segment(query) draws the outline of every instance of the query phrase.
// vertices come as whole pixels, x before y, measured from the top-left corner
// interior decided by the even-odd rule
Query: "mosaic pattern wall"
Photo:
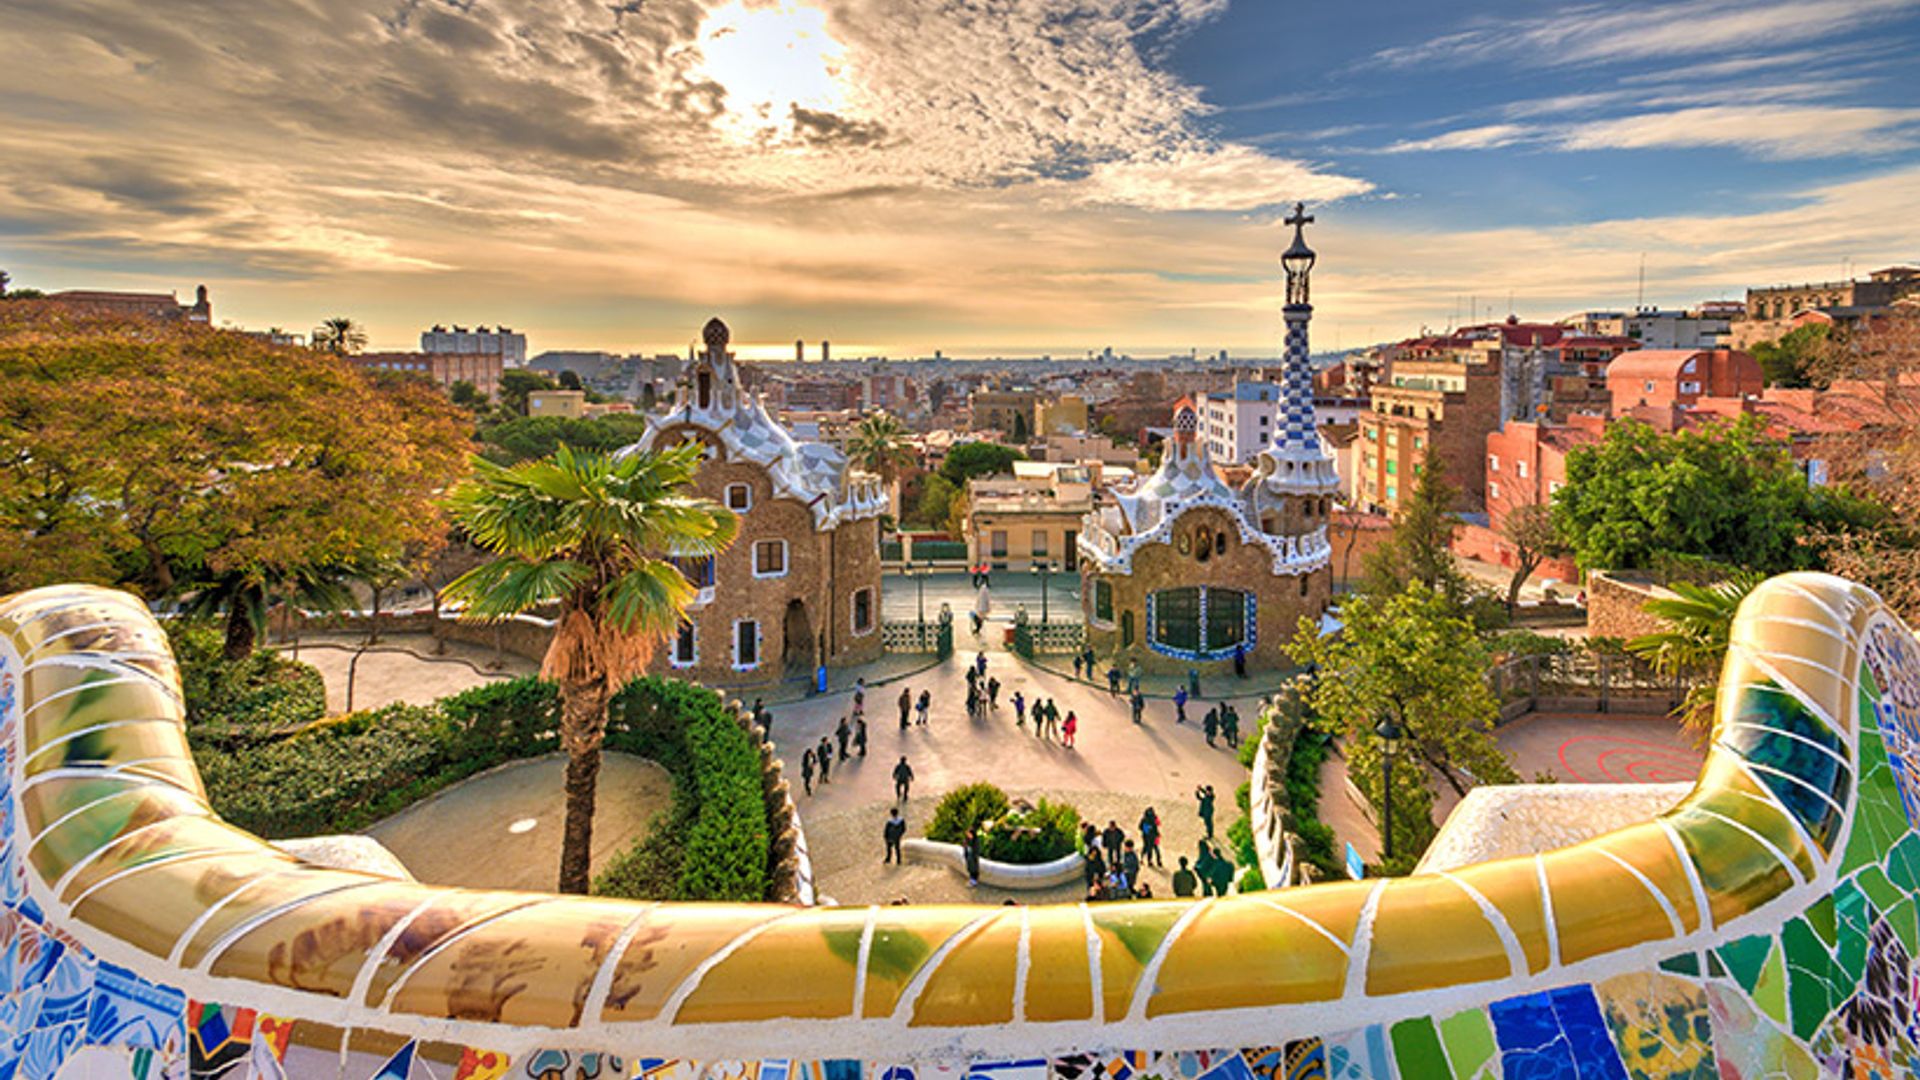
[[[1339,883],[1211,901],[1017,908],[819,908],[625,903],[432,887],[305,865],[218,821],[208,809],[182,737],[177,689],[163,636],[131,598],[90,588],[39,590],[0,603],[0,1079],[273,1080],[326,1076],[348,1080],[932,1080],[1252,1080],[1900,1077],[1916,1075],[1920,866],[1920,647],[1870,594],[1835,578],[1798,574],[1767,583],[1742,609],[1723,687],[1713,750],[1694,794],[1658,819],[1560,851],[1390,882]]]

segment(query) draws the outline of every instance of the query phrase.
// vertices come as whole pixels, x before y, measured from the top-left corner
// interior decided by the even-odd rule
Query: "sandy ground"
[[[432,884],[551,891],[557,880],[564,809],[562,790],[565,758],[558,754],[510,764],[455,785],[365,830],[394,853],[419,880]],[[606,753],[599,776],[591,851],[594,872],[643,835],[651,818],[669,807],[673,781],[662,767],[632,755]]]
[[[537,663],[511,654],[496,654],[493,649],[447,641],[445,656],[434,656],[434,639],[428,634],[386,634],[378,644],[365,650],[354,667],[353,706],[361,711],[399,702],[425,705],[437,699],[483,683],[537,673]],[[328,713],[346,712],[348,672],[356,650],[365,642],[360,634],[306,635],[299,642],[298,659],[318,669],[326,683]],[[294,652],[291,643],[275,642],[273,647],[291,656]]]

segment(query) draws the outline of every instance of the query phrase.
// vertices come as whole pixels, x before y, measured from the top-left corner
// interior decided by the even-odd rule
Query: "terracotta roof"
[[[1613,360],[1607,370],[1608,378],[1677,378],[1684,364],[1697,357],[1708,356],[1712,350],[1692,349],[1640,349],[1625,353]]]

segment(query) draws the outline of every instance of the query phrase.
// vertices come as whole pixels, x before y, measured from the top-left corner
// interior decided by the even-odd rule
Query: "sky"
[[[1278,351],[1282,215],[1298,199],[1313,212],[1315,349],[1355,346],[1485,317],[1557,318],[1581,310],[1740,297],[1747,286],[1835,278],[1920,259],[1920,0],[1683,0],[1673,3],[1183,0],[0,0],[0,265],[25,287],[212,290],[217,321],[303,331],[336,314],[362,321],[377,347],[410,348],[431,323],[506,324],[528,333],[531,350],[681,351],[714,313],[728,320],[744,356],[791,356],[794,339],[834,341],[834,356],[994,355]]]

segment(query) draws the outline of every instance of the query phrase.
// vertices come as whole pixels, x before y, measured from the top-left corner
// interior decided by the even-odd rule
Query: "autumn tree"
[[[1514,563],[1505,598],[1506,609],[1510,616],[1517,610],[1520,592],[1526,581],[1545,560],[1564,554],[1566,549],[1548,505],[1532,502],[1512,507],[1506,514],[1501,527],[1501,535],[1515,551]]]
[[[225,598],[229,653],[244,656],[262,630],[258,617],[282,583],[344,570],[373,554],[434,545],[445,524],[433,497],[464,473],[468,423],[436,387],[418,378],[358,371],[339,357],[273,345],[236,332],[77,316],[46,304],[19,304],[0,320],[0,464],[0,525],[14,540],[0,545],[0,590],[75,579],[129,586],[151,599],[210,591]]]
[[[1774,341],[1755,344],[1750,353],[1762,369],[1768,387],[1799,388],[1811,386],[1817,370],[1828,362],[1828,355],[1834,345],[1831,326],[1813,324],[1796,328]]]

